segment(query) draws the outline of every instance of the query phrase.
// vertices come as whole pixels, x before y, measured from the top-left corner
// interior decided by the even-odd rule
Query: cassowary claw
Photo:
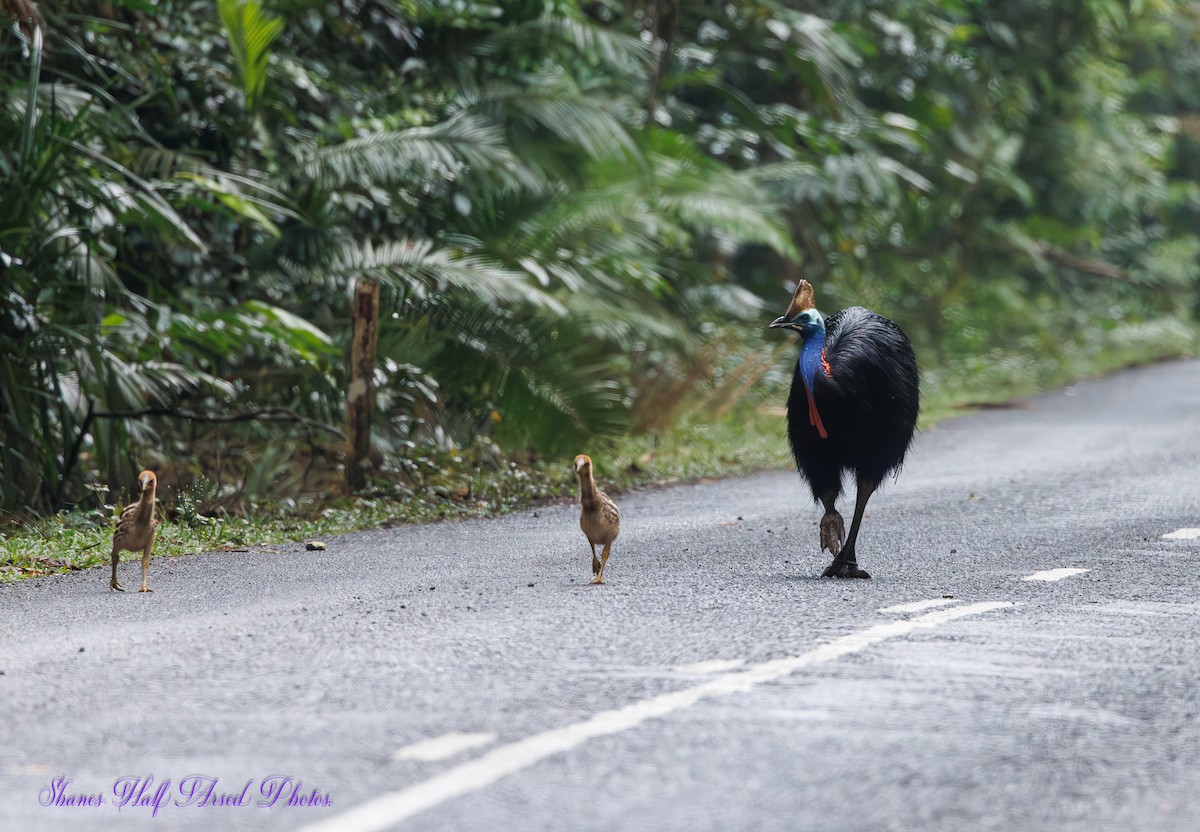
[[[841,515],[835,511],[830,511],[823,516],[820,523],[821,545],[822,550],[828,550],[836,558],[841,550],[845,537],[844,523]]]
[[[822,577],[849,578],[854,578],[869,579],[871,576],[864,570],[858,567],[857,563],[842,561],[835,559],[831,565],[824,572]]]

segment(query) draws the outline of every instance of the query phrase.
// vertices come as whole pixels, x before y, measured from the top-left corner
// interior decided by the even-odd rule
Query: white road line
[[[652,718],[662,717],[703,700],[748,691],[760,684],[776,680],[808,666],[828,662],[921,629],[930,629],[958,619],[1013,606],[1011,601],[982,602],[929,613],[919,617],[876,625],[847,635],[802,654],[753,665],[744,671],[727,673],[697,685],[627,705],[560,728],[547,730],[498,748],[414,785],[375,797],[343,813],[301,828],[301,832],[376,832],[454,798],[476,791],[549,757],[570,750],[591,739],[629,730]]]
[[[887,614],[894,613],[899,614],[921,612],[926,610],[958,603],[958,599],[938,598],[900,604],[879,609],[879,612]]]
[[[1058,568],[1055,569],[1040,571],[1024,577],[1020,580],[1027,581],[1039,581],[1054,582],[1073,575],[1085,573],[1091,570],[1084,568]]]
[[[469,750],[493,743],[497,736],[493,733],[473,733],[451,732],[440,736],[420,741],[400,749],[392,755],[392,759],[398,761],[410,760],[425,761],[434,761],[447,759]]]
[[[1191,540],[1200,538],[1200,528],[1181,528],[1173,532],[1167,533],[1162,535],[1162,539],[1169,540]]]
[[[746,662],[740,658],[730,660],[715,660],[703,661],[692,664],[675,666],[673,672],[686,675],[706,675],[734,670],[743,666]]]

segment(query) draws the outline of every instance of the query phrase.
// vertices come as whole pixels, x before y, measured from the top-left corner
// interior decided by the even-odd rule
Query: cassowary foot
[[[859,568],[856,562],[852,561],[846,561],[835,559],[827,569],[823,573],[822,577],[849,578],[854,578],[869,579],[871,576],[866,571]]]
[[[840,552],[845,536],[844,523],[841,515],[835,511],[830,511],[823,516],[820,523],[821,543],[821,549],[830,551],[836,558]]]

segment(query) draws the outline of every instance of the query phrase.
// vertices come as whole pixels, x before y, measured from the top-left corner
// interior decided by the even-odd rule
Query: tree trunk
[[[677,0],[651,0],[646,11],[646,29],[649,33],[651,47],[654,51],[654,56],[650,71],[644,104],[647,126],[653,126],[656,122],[655,115],[657,107],[657,100],[663,74],[669,63],[671,43],[677,20]]]
[[[366,466],[370,464],[371,436],[371,422],[374,400],[374,375],[377,351],[377,337],[380,289],[377,281],[360,279],[355,284],[352,308],[352,337],[350,361],[350,378],[347,399],[347,455],[345,471],[348,490],[351,494],[366,487]]]

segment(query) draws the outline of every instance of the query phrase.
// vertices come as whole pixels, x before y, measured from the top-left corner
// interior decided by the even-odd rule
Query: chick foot
[[[820,523],[821,549],[830,551],[836,559],[841,550],[845,537],[844,523],[841,514],[835,511],[829,511],[822,518]]]
[[[124,592],[125,590],[123,586],[114,578],[110,580],[110,591],[113,590]]]
[[[138,592],[153,592],[154,590],[147,585],[148,584],[143,583],[141,587],[139,588]]]

